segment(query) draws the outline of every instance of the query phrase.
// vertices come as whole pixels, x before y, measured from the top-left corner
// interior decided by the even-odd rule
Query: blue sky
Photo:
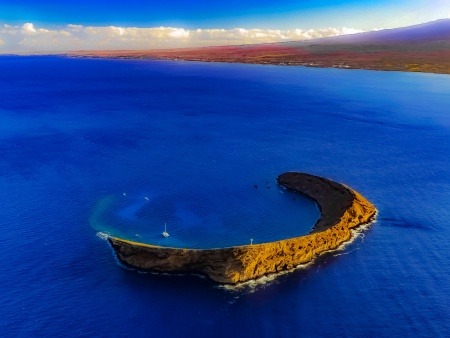
[[[368,29],[383,26],[390,27],[421,22],[436,19],[440,14],[444,17],[450,14],[450,0],[411,0],[407,1],[399,0],[394,1],[380,0],[363,1],[351,0],[285,0],[281,1],[265,0],[132,0],[124,1],[104,0],[0,0],[0,21],[13,23],[24,22],[33,22],[43,24],[67,24],[137,26],[181,26],[187,28],[233,28],[237,27],[252,28],[277,28],[281,29],[292,28],[313,28],[333,26],[359,26],[355,28]]]
[[[0,53],[18,50],[31,50],[44,49],[64,50],[76,48],[96,48],[105,49],[134,48],[138,49],[267,42],[290,40],[298,40],[385,28],[404,26],[450,17],[450,0],[374,0],[368,1],[346,0],[279,0],[130,0],[126,1],[106,0],[0,0]]]

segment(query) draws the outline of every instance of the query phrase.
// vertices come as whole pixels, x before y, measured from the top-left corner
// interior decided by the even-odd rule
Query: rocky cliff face
[[[205,274],[215,281],[222,283],[237,283],[246,281],[266,275],[291,269],[301,264],[311,262],[316,257],[328,251],[336,249],[344,243],[350,240],[352,235],[351,229],[370,222],[374,218],[376,211],[375,207],[357,192],[343,185],[324,178],[302,173],[292,173],[281,174],[278,178],[278,183],[286,188],[303,194],[315,200],[321,208],[321,217],[308,235],[267,243],[226,248],[201,250],[195,249],[167,248],[138,243],[112,237],[108,239],[117,255],[118,259],[126,265],[140,269],[161,272],[188,272]]]

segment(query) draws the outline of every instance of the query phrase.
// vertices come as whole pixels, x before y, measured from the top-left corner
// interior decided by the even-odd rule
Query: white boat
[[[164,232],[162,232],[162,236],[166,238],[169,237],[169,233],[167,231],[167,227],[165,222],[165,225]]]

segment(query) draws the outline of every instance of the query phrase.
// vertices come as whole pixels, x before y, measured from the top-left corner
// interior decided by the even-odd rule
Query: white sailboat
[[[162,232],[162,236],[166,238],[169,237],[169,233],[167,231],[167,227],[165,222],[164,232]]]

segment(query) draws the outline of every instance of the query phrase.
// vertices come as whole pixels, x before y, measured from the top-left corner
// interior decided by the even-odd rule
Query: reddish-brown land
[[[82,51],[70,53],[69,56],[112,58],[153,59],[186,60],[191,61],[291,65],[300,65],[312,67],[323,67],[424,72],[450,74],[450,18],[425,24],[395,29],[372,32],[299,42],[290,42],[267,44],[192,48],[139,51],[135,50],[97,51]]]

